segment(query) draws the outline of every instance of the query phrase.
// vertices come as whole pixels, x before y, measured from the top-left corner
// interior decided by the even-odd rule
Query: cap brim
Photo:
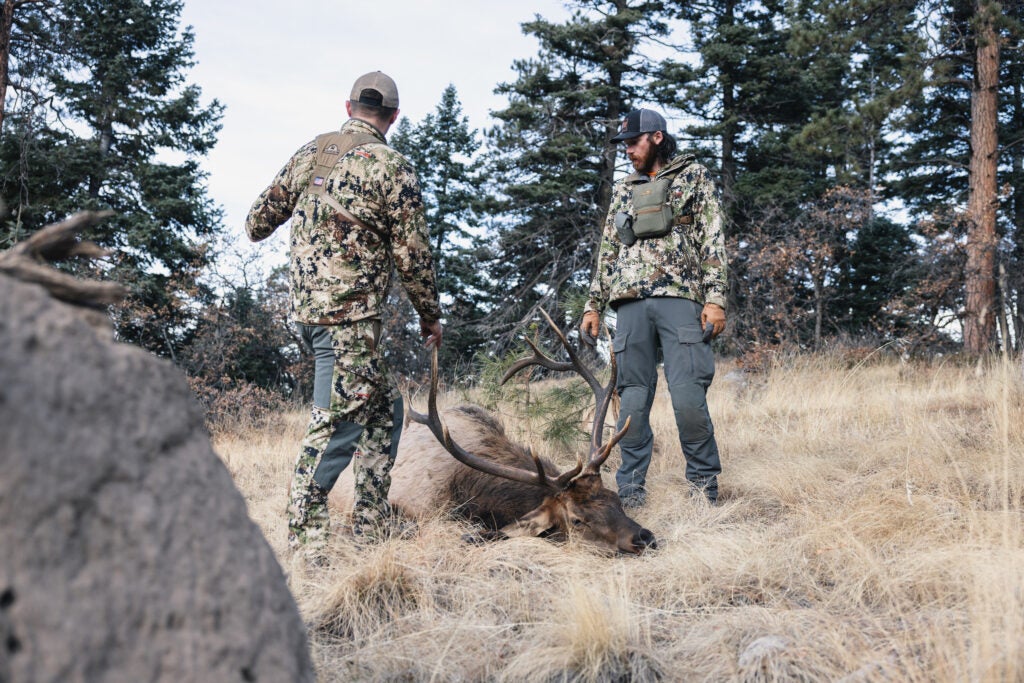
[[[644,134],[643,132],[621,132],[610,139],[613,141],[619,141],[631,139],[638,137]]]

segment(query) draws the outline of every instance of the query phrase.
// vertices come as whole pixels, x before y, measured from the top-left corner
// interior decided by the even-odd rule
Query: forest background
[[[455,85],[444,90],[434,111],[417,121],[402,118],[388,140],[415,163],[423,186],[447,329],[441,365],[451,377],[474,378],[515,350],[522,334],[544,335],[534,324],[541,306],[570,329],[579,321],[613,182],[625,169],[623,152],[609,141],[622,117],[636,105],[655,106],[681,124],[676,138],[713,171],[721,190],[730,260],[729,333],[715,343],[745,367],[760,367],[777,354],[847,347],[911,355],[1021,353],[1024,228],[1024,60],[1021,43],[1024,2],[980,0],[709,0],[705,2],[572,0],[566,19],[535,18],[520,27],[540,48],[512,64],[513,79],[494,85],[504,102],[483,131],[471,128]],[[287,273],[279,268],[266,272],[253,260],[225,269],[223,210],[210,198],[201,161],[217,142],[225,108],[188,80],[195,34],[183,24],[181,0],[4,0],[0,27],[0,250],[81,209],[113,209],[114,215],[86,236],[115,252],[107,262],[69,266],[73,271],[123,282],[132,295],[111,311],[118,338],[169,358],[186,372],[213,419],[232,411],[272,410],[283,400],[301,401],[310,393],[310,364],[287,322]],[[425,367],[412,311],[396,289],[387,352],[399,375],[416,381]]]

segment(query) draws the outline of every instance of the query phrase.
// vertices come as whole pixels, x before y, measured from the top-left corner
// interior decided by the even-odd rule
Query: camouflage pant
[[[315,355],[314,405],[306,434],[301,444],[290,489],[288,510],[289,542],[293,548],[305,545],[310,552],[322,551],[329,533],[328,494],[338,477],[354,458],[355,489],[352,530],[357,534],[371,534],[385,526],[391,516],[391,509],[387,499],[391,480],[390,473],[396,455],[402,423],[402,403],[393,387],[378,347],[380,322],[369,320],[336,326],[297,325],[300,333]]]

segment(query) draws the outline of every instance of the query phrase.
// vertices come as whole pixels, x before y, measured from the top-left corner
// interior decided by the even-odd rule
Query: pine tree
[[[478,262],[482,245],[474,209],[478,203],[480,179],[473,166],[480,143],[477,132],[470,128],[455,87],[449,84],[434,111],[416,125],[403,117],[390,139],[391,144],[410,159],[417,171],[423,193],[439,291],[445,315],[445,340],[440,351],[441,366],[452,373],[471,361],[476,353],[489,341],[481,326],[489,311],[488,284]],[[391,296],[393,304],[402,306],[402,311],[389,326],[394,366],[403,370],[423,367],[419,354],[418,330],[401,330],[397,328],[414,318],[408,303],[399,303],[399,291]]]
[[[10,242],[72,212],[88,208],[113,209],[117,214],[88,237],[118,253],[108,275],[130,285],[133,293],[126,305],[114,311],[118,336],[172,357],[178,351],[191,317],[186,299],[198,295],[198,274],[210,256],[206,243],[220,228],[220,212],[207,197],[197,159],[215,144],[222,108],[216,101],[203,106],[199,87],[185,83],[186,70],[192,65],[192,32],[179,27],[181,0],[73,0],[48,6],[36,29],[47,33],[37,43],[55,49],[49,31],[61,37],[59,58],[39,59],[39,98],[22,101],[6,122],[1,152],[6,172],[1,192],[10,214],[3,233]]]
[[[757,300],[748,305],[745,299],[767,289],[760,279],[768,272],[787,280],[767,287],[802,312],[784,321],[787,326],[799,320],[797,327],[761,330],[757,338],[816,345],[852,320],[835,307],[846,297],[838,288],[841,280],[861,280],[851,269],[863,264],[850,259],[851,239],[871,224],[880,164],[892,153],[890,140],[898,114],[919,87],[919,64],[922,47],[913,2],[802,0],[798,2],[725,0],[698,3],[674,2],[692,35],[693,67],[680,68],[675,75],[678,96],[674,104],[693,122],[685,130],[705,159],[721,158],[722,192],[728,218],[727,233],[733,237],[731,283],[736,339],[751,338],[752,327],[759,325]],[[845,193],[866,191],[871,199],[863,225],[851,225],[837,213],[821,209],[832,205],[838,187]],[[788,245],[797,250],[766,261],[763,255],[748,253],[752,248],[773,248],[771,243]],[[869,290],[883,296],[882,288]]]
[[[691,39],[689,49],[691,60],[682,64],[667,65],[656,84],[672,107],[681,111],[688,122],[684,134],[705,163],[721,168],[722,201],[728,215],[733,215],[736,207],[759,201],[751,191],[765,185],[756,182],[737,187],[740,176],[758,172],[750,145],[766,127],[777,127],[800,117],[806,96],[798,93],[801,72],[797,63],[784,49],[789,37],[781,3],[738,0],[713,0],[705,3],[673,2],[679,17],[685,21]]]
[[[923,2],[922,8],[937,39],[931,47],[927,87],[914,103],[903,127],[906,143],[892,166],[899,179],[893,187],[922,221],[945,223],[949,235],[965,222],[963,286],[953,305],[961,321],[965,351],[976,354],[992,349],[996,340],[997,311],[1010,301],[999,301],[996,284],[1000,265],[1014,264],[1014,246],[1020,243],[1020,223],[1011,202],[1001,211],[1000,188],[1013,188],[1020,178],[1020,118],[1019,76],[1021,68],[1021,24],[1024,9],[1019,1],[1001,4],[980,0],[957,0],[953,2]],[[1015,290],[1006,293],[1005,300],[1020,296],[1019,278]],[[1004,345],[1012,347],[1009,328],[1004,326]],[[1020,198],[1019,188],[1011,196]]]
[[[836,284],[837,300],[833,306],[833,317],[843,331],[856,337],[867,336],[886,340],[909,334],[915,322],[893,314],[891,303],[905,297],[917,281],[917,250],[906,227],[884,216],[875,215],[860,226],[849,245],[849,256]]]
[[[496,92],[508,96],[508,106],[492,114],[500,123],[488,133],[487,194],[493,199],[485,208],[494,218],[496,260],[491,270],[501,302],[493,314],[493,336],[499,348],[508,347],[539,306],[562,307],[569,292],[583,290],[589,281],[601,228],[610,201],[617,151],[611,140],[624,114],[635,104],[651,104],[657,92],[649,84],[659,64],[643,57],[642,48],[668,33],[664,2],[577,0],[572,18],[559,25],[539,18],[523,25],[523,32],[536,37],[541,46],[536,58],[515,61],[516,80],[499,86]],[[567,317],[558,312],[556,320]]]
[[[19,98],[38,98],[46,94],[36,89],[36,77],[41,71],[62,59],[63,51],[61,44],[63,36],[51,26],[52,1],[48,0],[3,0],[0,9],[0,133],[7,113],[7,100],[10,93]]]
[[[996,228],[998,149],[998,120],[997,97],[999,75],[1000,43],[997,28],[1001,6],[990,0],[976,0],[973,20],[974,34],[974,75],[971,93],[971,110],[969,184],[967,215],[969,223],[965,285],[964,347],[968,353],[978,354],[991,350],[995,342],[996,314],[996,254],[998,239]]]

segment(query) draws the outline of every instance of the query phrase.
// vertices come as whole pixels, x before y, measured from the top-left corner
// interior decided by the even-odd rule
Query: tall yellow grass
[[[519,539],[473,547],[460,541],[466,527],[440,517],[423,524],[417,537],[362,549],[339,537],[333,542],[330,566],[309,572],[286,554],[284,500],[292,464],[306,415],[288,414],[272,427],[219,434],[214,443],[279,557],[310,628],[311,641],[321,681],[1017,681],[1024,680],[1024,387],[1020,366],[996,361],[983,367],[877,361],[849,367],[839,358],[794,358],[762,375],[747,376],[723,367],[709,397],[724,465],[718,508],[686,497],[683,461],[664,387],[653,416],[657,447],[649,478],[651,497],[635,517],[658,536],[660,548],[639,558],[601,556],[575,544],[559,545],[540,539]],[[568,465],[576,457],[536,443],[540,450]],[[539,433],[533,425],[515,422],[512,432]]]

